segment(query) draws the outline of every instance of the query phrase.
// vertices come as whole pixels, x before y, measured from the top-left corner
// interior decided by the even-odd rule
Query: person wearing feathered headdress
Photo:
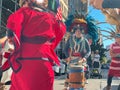
[[[57,56],[54,51],[54,50],[60,41],[61,41],[64,34],[66,30],[65,24],[61,21],[61,17],[60,19],[51,9],[48,9],[48,5],[51,0],[20,0],[20,5],[23,6],[14,13],[10,15],[7,22],[8,34],[7,36],[13,41],[15,45],[15,49],[13,53],[10,55],[9,60],[10,66],[12,67],[13,71],[11,79],[11,85],[10,90],[53,90],[54,74],[52,67],[53,64],[56,63],[59,65],[59,61]],[[58,3],[58,0],[53,0],[57,3]]]
[[[70,43],[71,47],[75,47],[71,49],[74,50],[76,46],[78,48],[75,43],[75,41],[74,39],[76,39],[74,33],[76,28],[80,28],[79,29],[82,34],[82,37],[86,39],[87,43],[87,44],[83,46],[85,47],[80,46],[81,49],[80,50],[86,49],[87,51],[85,55],[85,53],[80,55],[83,55],[82,57],[84,57],[84,55],[87,56],[89,57],[90,54],[89,49],[84,48],[87,46],[90,48],[90,45],[93,44],[93,45],[96,44],[99,39],[98,30],[99,30],[96,24],[95,23],[96,21],[92,17],[88,15],[89,16],[82,15],[81,13],[77,12],[73,15],[68,16],[68,18],[65,23],[66,23],[67,29],[67,33],[68,31],[71,35],[71,36],[68,40],[67,45],[69,41],[69,45]],[[68,56],[69,58],[69,53],[66,52],[70,49],[67,47],[65,51],[67,57]],[[74,42],[70,42],[70,39],[74,41]],[[68,58],[67,60],[69,61],[70,59]],[[73,39],[71,39],[72,37]]]
[[[71,34],[71,35],[66,44],[65,49],[65,53],[66,59],[68,63],[68,65],[69,65],[77,61],[78,62],[85,62],[90,55],[91,54],[91,50],[88,40],[84,37],[84,33],[87,33],[87,24],[85,20],[83,19],[76,18],[74,19],[73,20],[69,28],[69,30]],[[65,87],[66,85],[67,87],[67,84],[69,77],[66,78],[68,78],[65,83],[66,83]],[[81,88],[85,87],[83,86],[85,85],[81,84]],[[71,85],[73,84],[71,83],[70,83]],[[81,78],[83,78],[82,76]]]

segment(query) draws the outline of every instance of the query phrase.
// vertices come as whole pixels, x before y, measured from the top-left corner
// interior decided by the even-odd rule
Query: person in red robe
[[[8,34],[8,38],[12,38],[10,39],[13,40],[15,45],[15,49],[13,53],[10,56],[8,61],[13,70],[13,72],[11,78],[11,85],[10,90],[53,90],[54,76],[54,72],[52,68],[52,66],[55,62],[56,63],[59,65],[59,61],[57,56],[54,50],[59,43],[62,39],[66,31],[66,27],[64,23],[53,13],[46,9],[47,8],[48,0],[41,0],[44,2],[39,2],[36,0],[22,0],[22,7],[19,9],[14,13],[10,15],[7,21]]]

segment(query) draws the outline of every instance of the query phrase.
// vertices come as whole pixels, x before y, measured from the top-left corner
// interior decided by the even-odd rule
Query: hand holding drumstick
[[[83,58],[79,60],[78,63],[79,65],[83,65],[86,64],[86,58]]]

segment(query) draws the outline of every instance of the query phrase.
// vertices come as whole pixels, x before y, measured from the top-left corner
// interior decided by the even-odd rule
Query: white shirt
[[[99,62],[100,58],[100,55],[99,54],[95,54],[94,57],[94,61]]]

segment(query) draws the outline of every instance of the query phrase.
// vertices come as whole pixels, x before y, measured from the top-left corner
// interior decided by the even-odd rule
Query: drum
[[[73,89],[77,90],[75,89],[79,90],[83,90],[83,89],[85,85],[85,81],[84,70],[84,66],[78,65],[72,65],[71,67],[70,65],[69,74],[69,83],[70,87],[69,85],[70,89],[71,90],[75,90]]]

